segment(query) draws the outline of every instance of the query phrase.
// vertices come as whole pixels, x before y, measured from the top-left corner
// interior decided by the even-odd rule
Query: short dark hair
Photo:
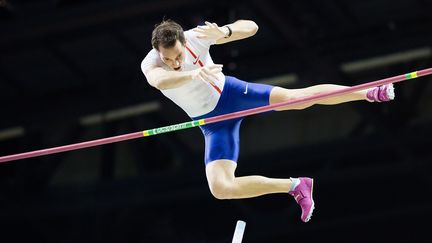
[[[169,20],[164,20],[160,23],[156,25],[152,33],[152,37],[151,41],[153,48],[154,48],[159,51],[159,47],[161,46],[164,48],[170,48],[175,46],[177,40],[179,40],[184,46],[185,42],[185,38],[183,29],[179,24],[172,20],[168,19]]]

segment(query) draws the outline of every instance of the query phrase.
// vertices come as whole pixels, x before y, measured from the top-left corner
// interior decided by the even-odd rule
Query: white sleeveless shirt
[[[170,89],[161,90],[162,93],[180,107],[191,117],[197,117],[208,113],[215,108],[219,99],[225,83],[225,77],[222,72],[217,75],[218,79],[214,81],[215,86],[212,85],[199,79],[192,80],[179,87]],[[210,46],[216,42],[196,38],[197,33],[192,30],[184,31],[184,33],[186,40],[186,47],[184,52],[185,58],[182,67],[182,71],[188,71],[200,68],[201,65],[206,66],[214,64],[209,52]],[[162,61],[157,50],[152,49],[143,60],[141,64],[141,68],[145,75],[147,69],[157,67],[161,67],[169,72],[173,70]]]

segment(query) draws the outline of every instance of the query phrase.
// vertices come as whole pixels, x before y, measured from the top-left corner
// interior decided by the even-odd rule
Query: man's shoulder
[[[194,43],[198,42],[198,38],[197,37],[196,32],[193,31],[193,29],[189,29],[189,30],[184,31],[184,34],[187,42],[190,43]]]
[[[163,67],[162,62],[159,55],[157,51],[153,48],[154,49],[150,50],[141,63],[141,68],[144,73],[145,73],[151,69],[157,67]]]
[[[149,62],[156,62],[160,60],[160,57],[157,51],[153,47],[147,54],[144,58],[142,62],[142,63]]]
[[[153,48],[147,53],[146,58],[149,57],[159,57],[158,53],[157,55],[157,50]]]

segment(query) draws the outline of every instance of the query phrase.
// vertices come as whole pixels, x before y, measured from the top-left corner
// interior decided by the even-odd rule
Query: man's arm
[[[149,84],[156,88],[160,90],[170,89],[179,87],[194,79],[200,79],[206,82],[214,84],[214,82],[217,78],[216,74],[222,71],[222,65],[215,64],[206,67],[202,67],[198,69],[190,71],[168,71],[160,67],[155,66],[147,69],[143,70],[147,80]]]
[[[197,37],[202,39],[213,40],[217,44],[222,44],[238,40],[247,38],[253,36],[258,30],[258,25],[254,21],[248,20],[239,20],[231,24],[225,25],[220,27],[215,23],[204,22],[207,24],[204,26],[199,26],[194,29],[194,31],[199,33]]]

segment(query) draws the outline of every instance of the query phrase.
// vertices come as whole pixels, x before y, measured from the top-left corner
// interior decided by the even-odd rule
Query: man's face
[[[176,43],[173,47],[166,49],[161,46],[159,47],[159,51],[160,57],[163,62],[174,70],[177,71],[181,70],[182,65],[184,61],[184,52],[185,48],[178,39]]]

